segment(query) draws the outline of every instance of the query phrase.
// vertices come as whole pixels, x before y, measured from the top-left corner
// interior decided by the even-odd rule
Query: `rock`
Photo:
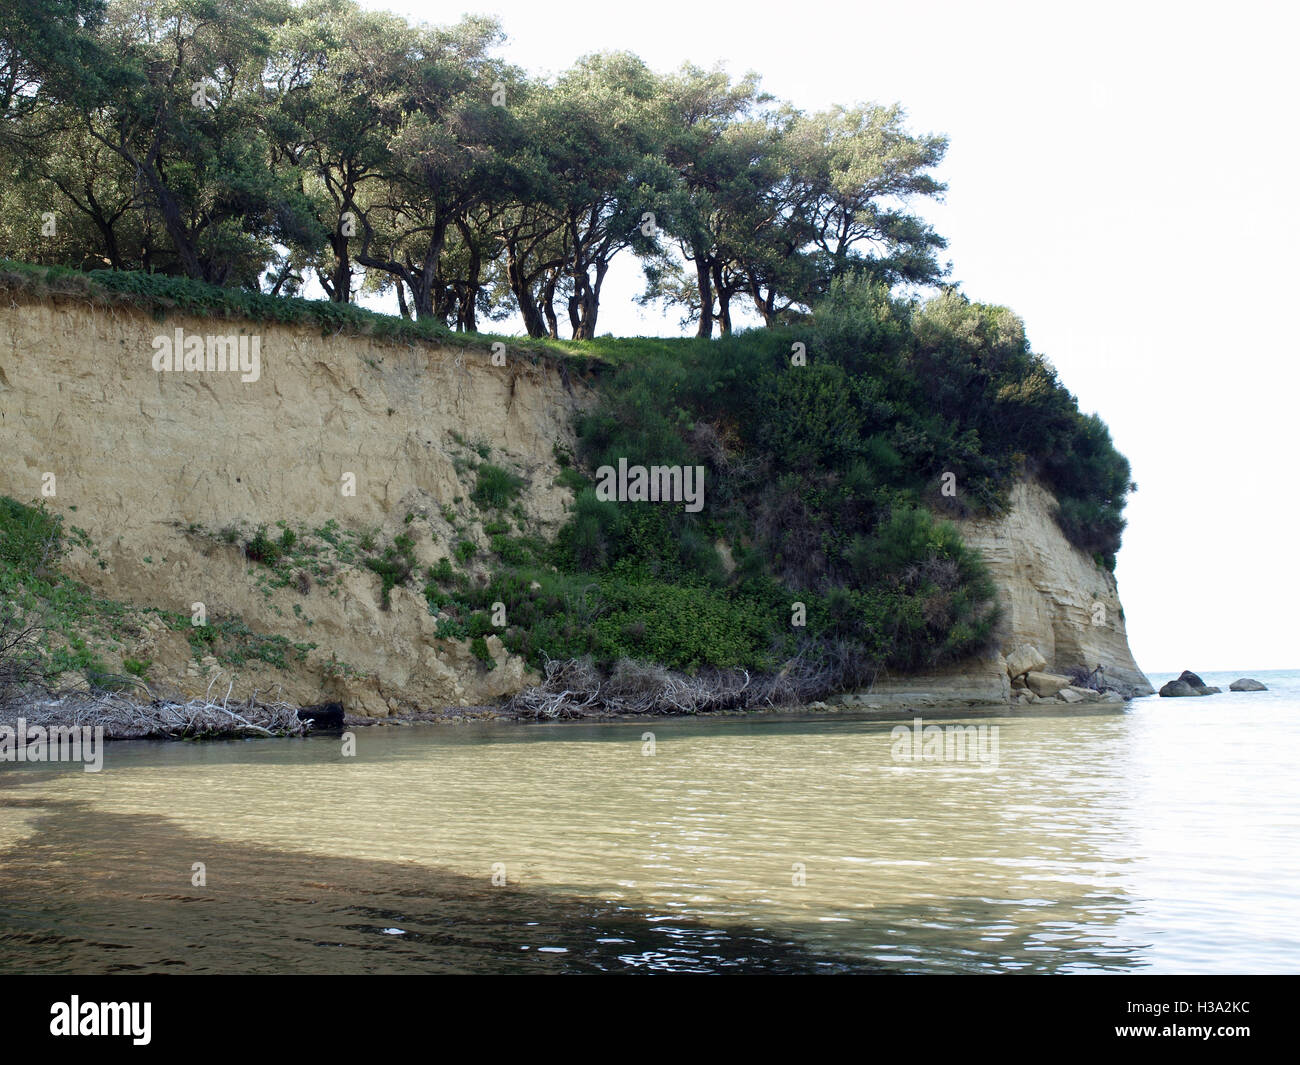
[[[1007,655],[1007,671],[1010,677],[1017,678],[1031,671],[1045,671],[1047,667],[1047,661],[1034,645],[1026,644],[1021,644]]]
[[[1160,688],[1159,695],[1163,697],[1176,697],[1199,696],[1207,693],[1197,688],[1180,678],[1168,682]]]
[[[1035,671],[1030,671],[1026,676],[1026,682],[1028,687],[1033,693],[1041,698],[1049,698],[1070,685],[1070,678],[1058,675]]]
[[[964,543],[982,555],[998,588],[998,599],[1003,609],[999,629],[1000,645],[1009,651],[1027,644],[1037,649],[1048,663],[1041,671],[1076,663],[1106,663],[1107,686],[1137,689],[1135,694],[1154,694],[1154,690],[1133,659],[1125,634],[1125,625],[1113,574],[1096,564],[1092,556],[1069,543],[1053,515],[1058,508],[1049,490],[1036,480],[1020,481],[1011,489],[1009,509],[999,518],[973,517],[956,521]],[[1098,602],[1105,606],[1103,624],[1090,623]]]
[[[1072,687],[1067,687],[1062,689],[1057,693],[1056,698],[1068,704],[1074,704],[1086,702],[1085,697],[1081,694],[1079,689]]]
[[[1185,670],[1174,680],[1169,682],[1162,687],[1159,694],[1163,696],[1183,696],[1196,695],[1201,696],[1221,693],[1221,689],[1217,687],[1207,686],[1197,674]]]
[[[1011,688],[1014,690],[1027,690],[1027,686],[1023,676],[1018,676],[1011,680]]]
[[[310,706],[300,707],[297,711],[297,716],[299,720],[311,722],[313,731],[332,729],[341,729],[344,724],[344,709],[342,704],[338,702],[329,702]]]
[[[1250,692],[1267,691],[1268,689],[1266,685],[1252,678],[1240,678],[1230,684],[1229,689],[1235,692]]]
[[[1101,694],[1095,690],[1075,685],[1071,685],[1062,691],[1069,691],[1079,695],[1081,701],[1090,703],[1101,701]]]

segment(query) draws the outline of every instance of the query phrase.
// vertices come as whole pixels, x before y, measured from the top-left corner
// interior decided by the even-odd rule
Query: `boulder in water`
[[[1268,689],[1266,685],[1252,678],[1241,678],[1229,684],[1230,690],[1236,692],[1250,692],[1267,691]]]
[[[1159,693],[1160,697],[1180,697],[1199,696],[1207,693],[1180,678],[1168,682],[1160,688]]]
[[[1184,670],[1179,677],[1163,686],[1158,693],[1163,696],[1182,696],[1197,695],[1201,696],[1221,693],[1221,688],[1206,685],[1198,675],[1190,671]]]

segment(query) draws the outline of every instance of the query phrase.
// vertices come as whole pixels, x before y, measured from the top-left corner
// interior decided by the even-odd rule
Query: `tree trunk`
[[[696,263],[698,293],[700,301],[700,311],[696,337],[707,338],[712,337],[714,321],[712,288],[709,273],[709,264],[703,253],[697,252]]]
[[[546,328],[542,316],[528,280],[524,277],[518,262],[513,244],[508,244],[506,250],[506,267],[508,284],[517,302],[526,331],[531,338],[539,338],[546,335]]]
[[[467,274],[467,279],[461,289],[457,328],[466,332],[477,332],[476,311],[477,296],[481,286],[480,279],[482,263],[479,248],[472,240],[472,235],[467,225],[459,223],[460,229],[470,253],[470,257]]]
[[[331,275],[329,296],[333,303],[351,303],[352,270],[348,250],[347,238],[336,232],[330,236],[330,243],[336,257],[336,265]]]
[[[554,307],[554,294],[558,279],[558,273],[554,270],[548,270],[546,280],[544,284],[541,305],[543,313],[547,322],[547,335],[552,339],[558,339],[558,322]]]
[[[732,324],[730,312],[730,302],[733,292],[732,288],[724,283],[721,273],[721,264],[715,260],[713,265],[714,285],[717,293],[719,326],[721,335],[730,335],[732,331]]]

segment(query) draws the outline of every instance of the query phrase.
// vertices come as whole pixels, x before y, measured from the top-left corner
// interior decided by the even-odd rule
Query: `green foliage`
[[[408,583],[413,573],[415,564],[413,539],[407,534],[403,533],[395,537],[393,544],[385,548],[380,556],[367,558],[363,564],[381,577],[381,606],[385,611],[391,608],[391,592],[394,587]]]
[[[0,563],[13,568],[19,572],[30,573],[45,565],[55,563],[62,552],[62,518],[48,510],[44,502],[28,506],[7,497],[0,496]]]
[[[471,495],[474,502],[482,508],[502,509],[508,506],[520,493],[525,483],[523,479],[512,472],[491,464],[483,463],[478,467],[476,485]]]
[[[472,655],[482,663],[487,670],[496,669],[496,663],[491,654],[483,635],[477,635],[470,641],[470,650]]]
[[[283,554],[281,544],[270,539],[267,535],[265,526],[260,526],[250,540],[245,543],[244,548],[245,555],[252,561],[264,564],[273,568],[280,562]]]
[[[123,667],[130,675],[141,678],[145,678],[153,661],[147,659],[141,660],[128,657],[123,659]]]
[[[512,626],[531,630],[519,644],[550,653],[626,654],[696,664],[771,662],[774,648],[811,647],[878,667],[917,668],[954,660],[986,646],[996,619],[995,592],[984,565],[936,513],[998,513],[1014,476],[1037,472],[1061,498],[1061,526],[1075,543],[1108,559],[1119,542],[1115,518],[1128,486],[1128,469],[1098,420],[1083,417],[1043,360],[1030,352],[1019,320],[1004,309],[973,304],[949,293],[925,304],[896,301],[879,284],[838,283],[812,323],[795,330],[768,330],[709,341],[666,341],[601,377],[598,404],[578,420],[579,456],[588,470],[624,459],[630,464],[699,464],[706,469],[706,507],[696,515],[675,504],[611,503],[584,486],[556,540],[554,558],[563,571],[586,580],[584,596],[549,596],[549,619],[524,601],[511,604]],[[730,633],[698,659],[663,632],[677,595],[677,588],[692,604],[684,616],[719,619]],[[639,612],[606,605],[611,621],[583,616],[595,588],[602,604],[639,604]],[[790,603],[805,602],[809,621],[802,632],[790,632]],[[728,576],[714,542],[731,543],[737,568]],[[939,492],[943,474],[951,472],[959,489],[956,500]],[[790,361],[795,343],[805,346],[807,365]],[[761,589],[759,615],[748,602]],[[741,613],[719,610],[717,599]]]
[[[567,488],[576,493],[581,491],[589,485],[588,479],[578,470],[571,467],[562,469],[555,479],[554,484]]]

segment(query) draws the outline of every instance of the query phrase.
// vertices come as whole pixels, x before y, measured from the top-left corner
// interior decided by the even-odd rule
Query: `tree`
[[[449,236],[484,203],[507,197],[511,189],[511,171],[504,161],[518,132],[507,107],[493,105],[494,88],[512,74],[486,52],[502,36],[496,22],[489,19],[467,19],[453,28],[422,31],[407,82],[410,93],[399,126],[390,140],[383,186],[358,213],[363,233],[357,262],[386,273],[410,289],[416,317],[445,317],[446,301],[435,309],[435,301],[448,282],[441,270]]]
[[[59,106],[64,126],[77,128],[82,144],[92,140],[114,155],[136,184],[140,209],[165,232],[173,259],[161,267],[213,282],[254,285],[276,242],[298,242],[307,236],[302,202],[290,174],[270,170],[264,128],[263,78],[272,30],[288,17],[290,9],[282,0],[234,0],[228,5],[209,0],[126,0],[110,8],[106,20],[93,26],[95,51],[114,57],[108,76],[80,83],[64,78],[45,87]]]
[[[760,122],[742,122],[755,108],[771,100],[759,91],[757,75],[750,74],[734,85],[722,71],[706,72],[687,64],[674,76],[664,81],[662,92],[667,132],[664,154],[678,180],[669,223],[682,259],[693,269],[690,278],[666,256],[647,265],[648,290],[645,299],[659,298],[684,306],[698,321],[697,336],[711,337],[716,320],[725,334],[731,331],[730,300],[741,284],[733,269],[736,254],[730,246],[732,221],[761,195],[761,190],[775,179],[763,162],[768,129]]]
[[[501,227],[507,274],[531,334],[538,335],[544,319],[549,335],[558,335],[555,298],[564,298],[573,338],[586,339],[596,336],[600,294],[611,263],[626,248],[647,255],[659,250],[659,231],[673,184],[672,172],[660,153],[663,131],[657,100],[658,80],[639,59],[625,52],[586,56],[560,78],[553,88],[532,93],[526,125],[530,132],[525,162],[516,165],[522,188],[534,200],[518,202]]]
[[[275,87],[278,103],[273,139],[274,151],[302,175],[301,192],[312,199],[329,251],[311,263],[320,282],[332,302],[350,303],[354,287],[352,245],[361,235],[359,219],[371,190],[378,192],[392,167],[390,143],[411,104],[411,67],[419,59],[418,38],[405,21],[389,14],[361,11],[349,0],[318,0],[280,30],[275,47]]]

